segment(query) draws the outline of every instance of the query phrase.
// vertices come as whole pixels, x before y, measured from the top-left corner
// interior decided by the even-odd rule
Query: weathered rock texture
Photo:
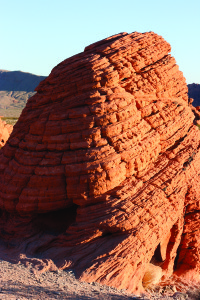
[[[193,124],[194,115],[188,103],[187,86],[182,73],[169,53],[171,49],[169,44],[161,37],[151,32],[142,34],[135,32],[131,34],[122,33],[86,47],[85,51],[60,63],[37,88],[37,94],[30,98],[17,123],[9,140],[2,150],[0,159],[1,167],[0,192],[1,208],[12,215],[11,222],[14,228],[18,228],[17,214],[30,216],[36,214],[67,208],[65,216],[66,232],[49,240],[49,236],[44,239],[37,238],[37,248],[33,236],[28,241],[27,249],[48,255],[62,268],[72,268],[82,280],[99,282],[120,288],[125,288],[131,291],[141,290],[151,266],[156,265],[167,278],[174,270],[181,275],[192,274],[196,279],[200,265],[199,249],[200,229],[199,212],[200,207],[199,195],[200,152],[199,147],[200,133],[198,127]]]
[[[1,118],[0,116],[0,147],[4,146],[8,139],[13,129],[13,126],[9,124],[8,125],[5,121],[4,122]]]

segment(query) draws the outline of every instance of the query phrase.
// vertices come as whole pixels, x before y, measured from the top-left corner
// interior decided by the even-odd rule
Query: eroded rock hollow
[[[193,123],[195,117],[188,103],[188,91],[186,82],[173,57],[169,54],[171,50],[170,45],[160,36],[152,32],[142,34],[135,32],[130,34],[121,33],[86,47],[84,52],[67,59],[54,68],[48,78],[41,82],[35,95],[29,99],[7,143],[1,150],[0,163],[0,204],[2,213],[12,228],[13,240],[16,236],[15,231],[26,220],[32,220],[39,215],[44,217],[56,210],[58,214],[64,212],[64,229],[62,234],[54,234],[52,239],[47,238],[29,238],[28,227],[33,231],[35,227],[29,224],[26,228],[26,238],[18,232],[17,237],[22,239],[30,253],[39,253],[44,257],[52,258],[60,267],[73,269],[81,280],[94,281],[120,288],[125,288],[133,292],[142,290],[155,267],[159,276],[158,280],[163,276],[168,277],[174,273],[199,280],[200,257],[199,250],[200,231],[199,210],[200,206],[199,193],[200,153],[199,149],[200,131]],[[50,216],[51,230],[55,226]]]

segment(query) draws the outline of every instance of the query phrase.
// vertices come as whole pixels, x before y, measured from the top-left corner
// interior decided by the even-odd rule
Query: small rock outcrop
[[[8,124],[4,121],[3,121],[0,116],[0,149],[3,145],[4,146],[8,139],[13,129],[13,126],[9,124]]]
[[[147,278],[155,279],[150,270],[159,269],[159,278],[169,276],[175,272],[181,276],[191,276],[197,279],[200,265],[199,242],[199,196],[200,153],[199,149],[200,131],[193,123],[195,117],[188,103],[188,91],[185,79],[174,58],[170,55],[171,47],[163,38],[152,32],[142,34],[135,32],[131,34],[121,33],[86,47],[84,52],[67,59],[54,68],[48,78],[41,82],[37,88],[37,94],[30,98],[0,156],[0,205],[3,212],[7,211],[12,216],[12,225],[20,214],[24,219],[39,214],[47,214],[60,209],[65,212],[66,229],[62,235],[54,236],[50,242],[45,239],[37,240],[38,246],[36,250],[33,236],[29,240],[27,249],[49,255],[62,269],[73,268],[79,278],[89,282],[94,281],[120,288],[125,288],[131,291],[143,291],[142,282],[148,282]]]

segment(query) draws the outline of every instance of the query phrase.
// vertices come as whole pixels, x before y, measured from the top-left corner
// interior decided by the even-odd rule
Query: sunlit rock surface
[[[1,119],[1,115],[0,117],[0,149],[3,145],[4,146],[8,139],[13,129],[13,126],[9,124],[8,124],[4,121]]]
[[[37,93],[29,100],[0,156],[0,198],[1,208],[8,221],[12,217],[11,228],[17,228],[20,237],[20,222],[30,219],[38,213],[45,217],[46,213],[61,210],[65,211],[65,230],[51,239],[38,239],[37,235],[33,238],[34,227],[26,226],[33,233],[28,249],[33,254],[38,251],[54,260],[60,268],[74,269],[78,277],[89,282],[96,281],[119,288],[125,288],[133,292],[142,290],[149,271],[149,263],[158,267],[166,278],[175,271],[178,275],[187,274],[198,280],[197,270],[200,266],[199,247],[200,232],[199,227],[199,188],[200,156],[199,147],[200,133],[198,127],[192,123],[195,117],[188,103],[188,91],[185,79],[179,69],[174,58],[169,54],[171,50],[170,45],[161,37],[152,32],[142,34],[135,32],[131,34],[124,33],[116,35],[86,47],[84,52],[67,59],[54,68],[48,78],[41,82],[37,88]],[[21,233],[21,248],[28,243]]]

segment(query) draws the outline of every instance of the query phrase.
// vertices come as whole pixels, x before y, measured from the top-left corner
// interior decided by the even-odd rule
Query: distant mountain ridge
[[[35,94],[35,89],[41,81],[45,79],[45,76],[40,76],[29,73],[27,73],[20,71],[14,71],[0,70],[0,115],[7,117],[19,117],[23,108],[24,108],[28,99]]]
[[[192,83],[193,84],[188,84],[188,92],[189,98],[193,98],[194,100],[192,104],[192,105],[196,107],[196,106],[200,106],[200,84]]]
[[[45,76],[40,76],[29,73],[27,73],[20,71],[12,71],[0,70],[0,90],[3,91],[20,91],[33,92],[34,90],[40,82],[46,78]]]

